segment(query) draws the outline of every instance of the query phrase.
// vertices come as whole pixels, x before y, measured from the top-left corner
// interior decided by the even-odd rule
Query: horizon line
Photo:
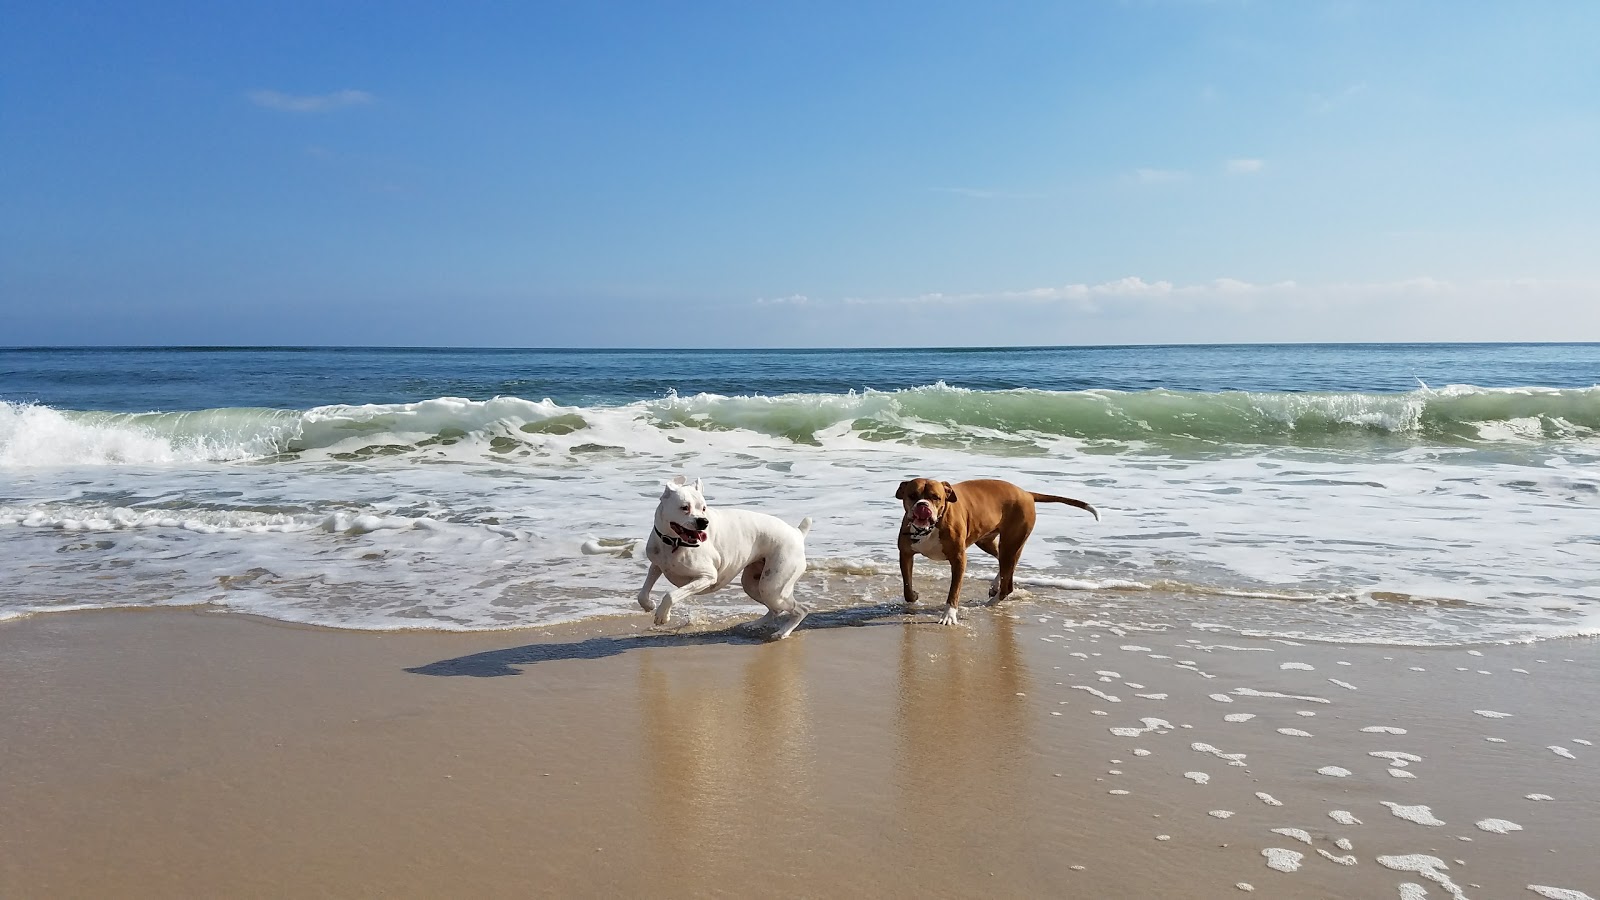
[[[795,347],[769,346],[723,347],[579,346],[318,344],[54,344],[0,346],[0,352],[77,351],[200,351],[223,352],[254,351],[317,351],[340,350],[450,352],[473,351],[522,352],[636,352],[697,353],[802,352],[955,352],[1261,347],[1359,347],[1448,346],[1471,347],[1538,346],[1583,346],[1600,344],[1600,340],[1498,341],[1293,341],[1171,342],[1088,344],[1041,344],[920,346],[817,346]]]

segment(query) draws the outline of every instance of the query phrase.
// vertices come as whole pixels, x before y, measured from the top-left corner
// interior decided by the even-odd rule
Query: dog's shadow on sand
[[[750,645],[768,643],[764,633],[746,622],[728,627],[706,631],[597,637],[568,643],[538,643],[472,654],[405,669],[408,673],[435,676],[498,677],[522,674],[522,667],[551,661],[601,659],[640,649],[683,647],[711,644]],[[904,606],[896,603],[810,613],[795,632],[836,628],[899,624],[905,621]]]

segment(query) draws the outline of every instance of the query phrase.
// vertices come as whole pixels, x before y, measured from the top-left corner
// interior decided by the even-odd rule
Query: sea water
[[[814,519],[799,599],[816,609],[895,605],[900,595],[895,545],[901,479],[996,477],[1096,504],[1103,522],[1065,506],[1043,505],[1016,579],[1033,601],[1080,617],[1317,640],[1434,644],[1600,633],[1600,344],[1032,348],[991,350],[647,351],[337,349],[0,349],[0,619],[87,608],[199,605],[336,628],[496,630],[639,612],[633,600],[646,566],[641,554],[663,478],[703,478],[709,503]],[[700,617],[750,616],[755,610],[734,586],[689,604]],[[945,566],[919,562],[924,597],[937,596]],[[974,551],[973,578],[992,577],[992,561]],[[974,580],[965,597],[981,602],[985,585]]]

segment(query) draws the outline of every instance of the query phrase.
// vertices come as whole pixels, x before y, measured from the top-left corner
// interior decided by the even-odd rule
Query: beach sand
[[[342,632],[192,610],[61,613],[0,624],[0,897],[519,897],[540,896],[1237,897],[1348,897],[1453,896],[1534,897],[1529,884],[1600,893],[1600,662],[1595,640],[1437,649],[1302,644],[1093,622],[1092,607],[1021,602],[970,611],[958,629],[882,607],[816,614],[788,641],[768,645],[733,631],[650,633],[644,614],[577,627],[471,634]],[[1267,865],[1299,855],[1295,872]],[[1415,865],[1417,853],[1449,868]]]

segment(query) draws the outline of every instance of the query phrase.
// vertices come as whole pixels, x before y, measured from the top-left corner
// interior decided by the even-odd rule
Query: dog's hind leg
[[[1021,531],[1010,536],[1001,544],[998,556],[999,570],[990,594],[991,602],[998,603],[1010,595],[1014,589],[1014,574],[1025,542],[1032,530]]]
[[[775,604],[768,599],[770,591],[763,587],[762,580],[766,572],[766,560],[763,558],[751,563],[744,568],[741,575],[741,585],[746,594],[752,599],[768,607],[768,612],[753,622],[749,623],[749,627],[760,629],[771,628],[778,619],[782,610],[781,605]]]
[[[983,539],[975,542],[975,546],[992,556],[1001,559],[1002,553],[998,545],[998,533],[989,535]],[[995,600],[997,594],[1000,589],[1002,578],[998,571],[991,583],[988,593],[990,601]]]
[[[760,588],[761,594],[755,598],[769,607],[779,624],[772,634],[770,640],[781,640],[790,635],[809,612],[794,597],[794,587],[805,570],[805,564],[802,557],[797,564],[784,564],[790,561],[783,561],[768,568]]]

